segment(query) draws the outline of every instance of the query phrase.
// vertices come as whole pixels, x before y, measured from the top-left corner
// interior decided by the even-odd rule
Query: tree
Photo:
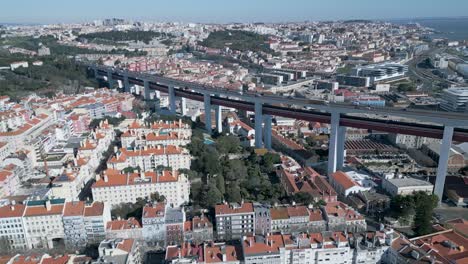
[[[301,192],[294,194],[292,199],[296,202],[299,203],[306,205],[315,203],[314,202],[314,198],[313,197],[310,193],[304,192]]]
[[[416,90],[416,87],[414,83],[400,83],[398,86],[397,90],[400,92],[411,92]]]
[[[239,151],[240,141],[238,137],[233,135],[221,135],[216,141],[216,146],[218,151],[222,154],[236,153]]]
[[[130,166],[125,168],[121,171],[125,174],[130,173],[134,173],[134,172],[136,169],[139,173],[141,170],[142,169],[138,166],[136,167],[132,167]]]
[[[164,195],[161,195],[157,192],[153,192],[155,193],[150,194],[150,199],[151,201],[162,202],[166,201],[166,199]]]
[[[434,208],[436,208],[438,204],[438,197],[433,194],[428,194],[424,192],[419,192],[414,195],[416,209],[415,207],[416,212],[414,222],[414,229],[415,233],[419,236],[428,234],[432,232],[432,225],[431,221],[433,213]]]
[[[217,176],[216,174],[216,185],[221,194],[224,195],[226,191],[225,190],[225,183],[224,178],[222,174],[218,174]]]
[[[202,205],[205,207],[213,207],[217,204],[222,202],[223,198],[223,196],[214,183],[211,183],[207,186],[206,186],[204,191],[201,196],[202,200]]]
[[[239,203],[242,201],[241,190],[237,184],[233,184],[232,186],[229,186],[229,190],[226,194],[226,200],[229,202],[235,202]]]

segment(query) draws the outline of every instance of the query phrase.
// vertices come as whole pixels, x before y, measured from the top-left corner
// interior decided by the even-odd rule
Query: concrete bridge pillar
[[[218,105],[217,107],[216,105],[216,132],[218,133],[222,133],[223,129],[222,124],[222,106]]]
[[[263,147],[262,136],[263,135],[262,130],[263,120],[262,107],[262,103],[259,102],[255,102],[255,148],[261,148]]]
[[[187,108],[186,99],[185,97],[181,97],[180,105],[181,109],[181,114],[184,116],[188,115],[187,114]]]
[[[150,96],[150,92],[149,81],[147,80],[145,80],[143,81],[144,85],[143,97],[145,100],[149,100],[151,99]]]
[[[156,90],[155,91],[155,98],[160,99],[161,98],[160,91]]]
[[[123,84],[124,92],[128,92],[129,93],[131,92],[129,80],[128,73],[126,72],[122,75],[124,75],[124,79]]]
[[[112,89],[114,84],[113,83],[112,75],[112,71],[108,71],[107,74],[107,78],[109,89]]]
[[[343,168],[345,155],[345,145],[346,131],[346,127],[342,126],[339,126],[338,130],[337,147],[337,169],[339,169],[339,170]]]
[[[264,115],[264,144],[266,149],[271,150],[272,150],[272,116],[270,115]]]
[[[168,93],[169,105],[169,109],[172,114],[176,114],[176,105],[174,87],[172,86],[168,86]]]
[[[328,168],[328,175],[332,174],[332,173],[336,172],[337,168],[337,157],[338,147],[339,127],[340,113],[335,111],[331,113],[331,123],[330,134],[329,147]]]
[[[439,197],[439,203],[442,199],[447,172],[448,166],[448,161],[450,154],[450,152],[454,130],[454,127],[449,126],[445,126],[444,129],[443,138],[441,143],[439,160],[438,164],[434,193]]]
[[[204,95],[204,101],[205,119],[205,128],[208,133],[211,134],[212,130],[211,110],[211,98],[210,94],[206,93]]]

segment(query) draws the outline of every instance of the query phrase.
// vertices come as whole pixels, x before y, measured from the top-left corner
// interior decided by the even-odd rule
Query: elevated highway
[[[450,150],[452,141],[468,142],[468,130],[462,127],[468,127],[468,115],[460,113],[439,112],[419,110],[405,110],[389,107],[372,108],[355,106],[350,104],[329,102],[317,100],[310,100],[299,98],[288,98],[271,95],[262,95],[230,91],[223,88],[204,85],[161,76],[130,72],[109,67],[90,65],[89,68],[95,71],[95,77],[102,76],[106,77],[111,87],[114,80],[122,80],[125,92],[130,92],[130,85],[138,85],[144,88],[143,97],[149,99],[151,91],[167,93],[169,97],[169,108],[174,114],[176,110],[175,98],[179,97],[204,102],[205,113],[211,113],[211,105],[215,105],[217,130],[221,131],[221,106],[255,112],[255,146],[261,148],[265,141],[265,148],[271,149],[271,116],[280,116],[309,121],[331,124],[328,169],[329,174],[342,167],[344,159],[344,144],[346,127],[369,129],[385,132],[427,137],[442,139],[436,185],[434,191],[441,199],[446,175]],[[205,122],[207,131],[211,133],[211,114],[205,114]],[[414,123],[389,120],[389,116],[416,120]],[[373,115],[377,117],[358,117],[353,114]],[[436,125],[423,124],[428,122]]]

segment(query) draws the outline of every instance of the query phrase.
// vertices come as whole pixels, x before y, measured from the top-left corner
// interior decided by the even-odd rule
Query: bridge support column
[[[98,69],[97,68],[93,68],[94,72],[94,78],[97,79],[98,77]]]
[[[181,107],[180,105],[181,109],[181,114],[184,116],[188,115],[187,114],[187,108],[186,99],[185,97],[181,97]]]
[[[346,131],[346,127],[342,126],[339,126],[338,130],[337,147],[337,169],[342,169],[344,165],[345,151],[345,147]]]
[[[270,115],[264,115],[264,144],[266,149],[271,150],[272,150],[272,116]]]
[[[439,197],[439,203],[442,199],[447,172],[448,165],[448,161],[450,154],[450,152],[454,130],[454,127],[448,126],[444,126],[444,132],[443,137],[440,149],[440,153],[435,184],[434,193]]]
[[[112,72],[110,71],[107,72],[107,77],[109,89],[112,89],[113,87],[113,85]]]
[[[218,105],[217,107],[216,105],[216,132],[218,133],[222,133],[223,129],[222,124],[222,106]]]
[[[211,111],[211,98],[210,94],[205,93],[204,96],[204,101],[205,119],[205,128],[208,133],[211,134],[212,130]]]
[[[123,84],[124,92],[128,92],[129,93],[131,92],[130,85],[128,77],[128,73],[126,71],[124,74],[124,80]]]
[[[331,113],[331,122],[330,135],[329,146],[328,167],[328,175],[330,175],[335,172],[336,172],[337,166],[337,157],[338,137],[339,123],[340,117],[340,113],[335,111]]]
[[[176,103],[175,99],[174,87],[172,86],[168,86],[168,95],[169,105],[169,109],[172,114],[176,114]]]
[[[255,102],[255,148],[261,148],[263,147],[262,136],[263,135],[262,130],[263,120],[262,107],[262,103],[259,102]]]
[[[144,80],[144,86],[143,97],[145,100],[149,100],[151,99],[150,96],[150,91],[149,82],[148,80]]]
[[[161,98],[160,91],[156,90],[155,91],[155,98],[160,99]]]

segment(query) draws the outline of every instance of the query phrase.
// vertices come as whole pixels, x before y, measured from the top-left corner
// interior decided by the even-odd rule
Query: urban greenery
[[[410,195],[403,196],[399,195],[392,198],[391,203],[391,212],[395,218],[407,218],[413,218],[413,230],[416,235],[419,236],[428,234],[432,232],[432,227],[431,219],[432,221],[433,210],[437,207],[438,203],[438,197],[433,194],[429,194],[420,191]]]
[[[228,47],[231,49],[241,51],[248,51],[272,53],[274,52],[268,46],[268,36],[246,31],[238,30],[224,30],[222,31],[217,31],[213,32],[204,40],[200,44],[205,47],[212,48],[222,49]]]
[[[198,206],[211,208],[216,204],[225,201],[229,202],[254,201],[274,203],[286,198],[281,185],[276,177],[274,165],[280,162],[279,154],[268,153],[262,156],[257,155],[252,150],[250,151],[241,147],[238,137],[231,135],[220,135],[214,139],[214,144],[205,144],[203,133],[199,130],[194,130],[192,141],[188,147],[191,153],[194,157],[191,170],[187,172],[190,179],[192,179],[191,193],[193,203]]]
[[[141,41],[147,44],[154,38],[163,37],[170,37],[171,35],[164,33],[149,31],[130,30],[128,31],[118,31],[98,32],[86,34],[79,35],[79,38],[86,39],[90,41],[97,40],[107,40],[112,42],[133,41]]]

